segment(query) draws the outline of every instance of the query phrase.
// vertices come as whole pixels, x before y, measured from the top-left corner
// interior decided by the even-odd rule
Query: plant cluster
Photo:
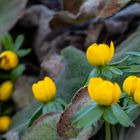
[[[0,53],[0,133],[3,133],[7,131],[8,130],[11,123],[11,116],[13,115],[14,109],[14,104],[11,98],[14,90],[14,86],[17,79],[23,72],[25,69],[25,65],[20,63],[20,58],[25,56],[30,53],[30,49],[21,49],[22,44],[24,40],[24,36],[23,35],[19,35],[14,42],[10,34],[3,34],[5,35],[0,35],[0,44],[2,47],[2,49]]]

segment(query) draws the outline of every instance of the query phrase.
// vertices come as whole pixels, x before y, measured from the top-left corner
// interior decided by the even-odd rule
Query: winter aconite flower
[[[134,97],[134,99],[140,106],[140,78],[135,76],[130,76],[126,78],[123,84],[123,89],[128,96]]]
[[[10,81],[6,81],[0,85],[0,101],[5,101],[9,100],[9,99],[11,96],[13,88],[13,83]]]
[[[10,117],[6,116],[1,116],[0,119],[0,132],[6,132],[8,129],[11,123],[11,121]]]
[[[4,52],[0,54],[0,68],[4,70],[9,70],[14,68],[18,65],[18,61],[19,61],[17,56],[14,52],[10,51],[4,51]]]
[[[107,44],[100,44],[98,45],[95,43],[88,47],[90,48],[87,49],[86,56],[90,64],[94,66],[103,66],[109,63],[112,59],[114,55],[114,45],[112,41],[110,44],[110,48]]]
[[[109,81],[101,79],[102,78],[91,78],[88,85],[88,92],[90,96],[97,104],[102,105],[111,105],[118,102],[121,95],[121,91],[119,85],[117,83],[113,83]]]
[[[123,89],[128,96],[134,96],[135,92],[138,87],[140,87],[140,78],[135,76],[130,76],[126,78],[123,84]]]
[[[32,89],[35,99],[40,102],[46,102],[46,103],[54,99],[56,95],[56,87],[54,82],[51,78],[47,77],[44,78],[46,79],[36,82],[38,83],[33,84]]]

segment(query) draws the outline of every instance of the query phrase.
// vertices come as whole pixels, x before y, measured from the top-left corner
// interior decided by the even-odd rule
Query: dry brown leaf
[[[72,11],[73,8],[72,8],[71,4],[69,9],[68,5],[67,7],[66,5],[68,11],[62,11],[55,14],[53,19],[50,21],[50,25],[52,28],[53,29],[59,29],[64,28],[71,25],[81,23],[88,20],[88,19],[93,18],[98,18],[96,19],[105,18],[111,16],[119,10],[131,0],[124,0],[126,1],[120,0],[113,1],[111,0],[85,0],[82,5],[81,3],[80,9],[78,4],[78,6],[76,6],[77,3],[76,2],[72,4],[75,4],[73,7],[76,7],[80,10],[77,12],[76,10]]]
[[[72,100],[71,104],[68,106],[62,114],[59,121],[57,125],[57,130],[59,135],[62,140],[86,140],[90,138],[91,136],[95,135],[99,128],[100,128],[101,124],[99,124],[99,127],[92,127],[86,128],[82,130],[77,129],[74,125],[71,120],[75,113],[79,111],[83,105],[90,101],[91,101],[91,100],[88,95],[87,91],[87,87],[84,87],[80,89],[76,94]]]

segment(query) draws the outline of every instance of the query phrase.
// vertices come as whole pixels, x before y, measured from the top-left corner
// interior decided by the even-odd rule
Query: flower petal
[[[118,84],[116,82],[114,85],[113,98],[112,103],[117,103],[121,95],[121,90]]]
[[[98,47],[100,54],[102,57],[103,61],[102,65],[106,65],[108,63],[109,59],[109,52],[110,54],[109,50],[110,51],[108,46],[105,44],[100,44]]]
[[[111,61],[114,55],[114,44],[111,40],[110,46],[109,50],[110,49],[109,53],[110,51],[109,56],[109,60],[108,58],[109,61],[107,62]]]
[[[86,52],[86,56],[90,64],[94,66],[103,65],[104,62],[103,57],[101,54],[100,50],[97,44],[95,43],[89,47]]]
[[[135,91],[134,96],[134,98],[136,102],[140,105],[140,88],[139,88]]]
[[[93,96],[95,87],[98,85],[100,85],[103,81],[103,79],[101,78],[91,78],[88,85],[88,92],[91,98],[93,99],[94,97]]]
[[[112,89],[109,88],[113,86],[109,84],[111,83],[112,85],[112,83],[108,81],[104,81],[101,85],[97,85],[94,90],[93,99],[100,105],[111,105],[112,103],[112,97],[113,99],[112,95],[113,97],[112,93]]]
[[[137,81],[137,77],[135,76],[130,76],[126,78],[123,84],[123,89],[128,96],[133,96],[136,89]]]

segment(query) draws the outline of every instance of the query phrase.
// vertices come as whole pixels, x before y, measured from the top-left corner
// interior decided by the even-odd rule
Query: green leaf
[[[51,112],[58,112],[63,111],[63,106],[59,103],[55,101],[53,101],[48,103],[43,107],[42,112],[44,114]]]
[[[71,47],[66,47],[62,52],[62,56],[64,57],[64,61],[65,65],[63,70],[60,76],[56,81],[57,89],[57,94],[58,98],[60,98],[64,100],[68,103],[72,98],[74,94],[75,94],[78,89],[85,85],[85,79],[86,81],[89,74],[93,68],[93,67],[88,64],[90,63],[88,63],[84,53],[81,51],[75,48]]]
[[[125,97],[127,98],[124,98],[123,103],[123,107],[127,107],[129,103],[130,98],[129,97]]]
[[[42,114],[42,109],[43,105],[42,107],[38,108],[36,112],[32,115],[30,122],[28,126],[30,127],[33,123],[33,122],[39,118]]]
[[[136,105],[132,105],[129,109],[126,110],[127,115],[128,114],[132,121],[133,121],[138,117],[140,113],[140,109],[139,105],[135,104]]]
[[[112,72],[106,67],[102,67],[104,68],[101,68],[101,74],[106,78],[110,80],[111,80],[113,75],[112,76]]]
[[[105,110],[103,115],[103,119],[111,124],[116,124],[118,122],[112,111],[111,107],[105,107]]]
[[[60,137],[58,136],[57,129],[57,122],[59,121],[61,113],[51,113],[49,114],[43,115],[36,120],[36,124],[35,122],[31,127],[27,129],[25,134],[19,139],[21,140],[60,140]]]
[[[114,67],[108,66],[108,69],[113,73],[117,75],[123,75],[123,71],[119,69],[116,67]]]
[[[31,49],[29,48],[27,49],[21,49],[16,52],[19,57],[23,57],[27,55],[31,52]]]
[[[90,111],[78,121],[77,126],[79,128],[89,127],[90,126],[95,123],[100,119],[103,114],[104,110],[101,106],[96,106],[95,108]]]
[[[22,76],[22,74],[25,69],[25,65],[23,64],[19,64],[21,65],[18,65],[15,69],[11,71],[11,77],[12,81],[15,81],[21,74]]]
[[[122,70],[126,73],[139,73],[140,71],[140,65],[132,65],[130,66],[127,67],[129,68]]]
[[[126,61],[129,57],[130,56],[125,56],[125,57],[120,60],[120,61],[109,63],[109,66],[117,65],[122,63]]]
[[[66,107],[67,105],[67,103],[63,100],[59,98],[55,99],[55,101],[59,103],[63,106]]]
[[[94,102],[91,103],[93,104],[86,105],[82,107],[80,111],[75,114],[73,118],[73,123],[76,123],[89,112],[95,108],[96,108],[97,104]]]
[[[24,35],[19,35],[16,39],[14,45],[14,50],[17,51],[19,50],[22,45],[24,41]]]
[[[133,128],[135,126],[132,121],[129,117],[124,111],[118,104],[115,104],[111,106],[113,113],[116,118],[120,124],[126,127],[132,126]]]
[[[15,114],[12,120],[12,125],[11,123],[10,129],[11,131],[19,133],[20,136],[26,131],[30,122],[32,118],[36,113],[37,112],[42,108],[43,104],[36,102],[31,103],[29,106],[28,106],[22,110]]]
[[[43,107],[42,111],[44,115],[45,114],[51,112],[55,112],[56,110],[55,105],[52,103],[48,103]]]
[[[140,57],[140,53],[135,51],[128,51],[130,52],[125,52],[126,54],[136,56]]]
[[[13,50],[13,41],[12,36],[8,33],[4,34],[1,34],[0,37],[0,41],[5,50]]]
[[[88,84],[90,79],[93,77],[98,77],[100,74],[100,69],[98,67],[94,67],[92,71],[90,73],[86,81],[86,86]]]

